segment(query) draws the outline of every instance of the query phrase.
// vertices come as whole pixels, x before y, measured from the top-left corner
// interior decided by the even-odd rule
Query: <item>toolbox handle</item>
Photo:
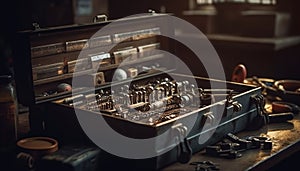
[[[108,19],[108,17],[104,14],[100,14],[102,15],[96,15],[93,19],[93,23],[95,23],[99,22],[100,18],[101,20],[102,21],[107,21]]]

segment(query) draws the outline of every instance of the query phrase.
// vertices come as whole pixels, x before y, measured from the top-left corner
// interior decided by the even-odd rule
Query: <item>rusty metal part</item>
[[[278,113],[287,112],[291,112],[295,114],[299,114],[300,110],[300,107],[297,105],[292,103],[280,101],[275,101],[271,103],[272,107],[272,113]]]

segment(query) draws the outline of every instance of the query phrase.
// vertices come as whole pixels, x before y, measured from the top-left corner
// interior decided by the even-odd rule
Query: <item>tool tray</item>
[[[137,141],[154,138],[156,139],[148,148],[153,151],[155,155],[139,159],[132,159],[111,153],[106,148],[102,151],[104,167],[110,169],[123,167],[152,170],[160,169],[176,161],[187,163],[190,155],[221,139],[229,132],[235,133],[247,128],[259,114],[257,106],[251,97],[261,96],[261,88],[247,85],[200,77],[180,72],[170,56],[161,51],[167,51],[176,55],[176,42],[161,36],[165,32],[174,32],[173,27],[165,24],[166,14],[149,14],[143,16],[127,18],[119,21],[107,31],[100,31],[114,21],[106,21],[92,24],[68,26],[20,32],[17,36],[15,56],[15,74],[18,98],[21,103],[29,106],[31,110],[30,115],[32,132],[36,129],[49,136],[56,138],[61,145],[78,143],[100,145],[91,137],[94,133],[88,132],[84,128],[91,128],[84,121],[92,118],[97,121],[103,119],[112,130],[121,135]],[[104,139],[109,138],[106,133],[99,126],[99,136]],[[123,163],[117,166],[115,162]]]

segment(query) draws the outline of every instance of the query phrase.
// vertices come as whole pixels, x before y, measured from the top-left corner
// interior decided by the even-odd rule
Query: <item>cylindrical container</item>
[[[0,148],[5,148],[8,146],[14,145],[16,143],[17,137],[18,109],[18,104],[16,96],[16,92],[14,87],[12,84],[12,77],[9,75],[4,75],[0,76]]]
[[[25,169],[30,169],[35,168],[37,164],[42,157],[46,155],[54,152],[58,150],[58,142],[54,139],[47,137],[29,137],[31,138],[26,138],[22,139],[17,142],[18,151],[17,158],[18,164]]]

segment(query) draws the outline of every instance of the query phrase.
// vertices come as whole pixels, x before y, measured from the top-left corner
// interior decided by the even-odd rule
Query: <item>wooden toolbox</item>
[[[59,141],[60,145],[77,144],[96,144],[103,150],[101,154],[102,166],[107,169],[128,168],[132,169],[157,170],[177,161],[187,164],[191,155],[208,145],[217,142],[230,132],[235,133],[245,129],[260,115],[258,102],[252,99],[261,95],[261,88],[253,86],[200,77],[183,73],[178,67],[170,55],[166,55],[165,51],[176,55],[177,42],[164,36],[164,32],[175,32],[173,26],[166,23],[167,14],[149,14],[120,20],[111,26],[114,21],[107,21],[90,24],[59,27],[20,32],[17,36],[15,56],[15,74],[18,97],[20,102],[30,107],[30,118],[32,132],[53,137]],[[109,125],[113,133],[107,132],[102,125]],[[112,143],[110,147],[100,146],[102,142]],[[114,139],[114,133],[118,133],[122,139]],[[155,139],[141,145],[133,145],[151,139]],[[133,153],[122,153],[123,149]],[[131,144],[122,140],[130,140]]]

